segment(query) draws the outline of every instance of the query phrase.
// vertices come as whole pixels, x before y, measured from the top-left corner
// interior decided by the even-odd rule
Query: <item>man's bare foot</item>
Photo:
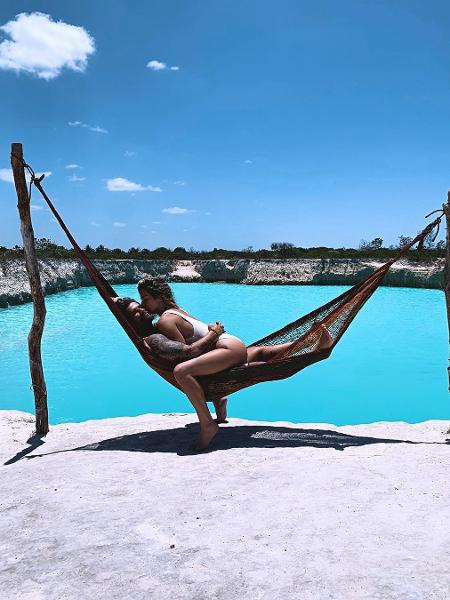
[[[195,448],[197,450],[205,450],[209,445],[219,430],[219,428],[216,422],[212,421],[208,426],[201,427],[200,431]]]
[[[217,424],[226,423],[227,423],[227,398],[222,398],[213,402],[215,409],[216,417],[215,421]]]

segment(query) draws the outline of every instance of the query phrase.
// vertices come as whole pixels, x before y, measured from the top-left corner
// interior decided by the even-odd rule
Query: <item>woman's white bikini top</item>
[[[196,341],[205,336],[209,332],[207,324],[201,321],[183,313],[175,309],[167,309],[161,316],[168,314],[173,314],[178,316],[182,318],[191,324],[193,328],[193,336],[186,338],[186,343],[191,344]]]
[[[163,312],[161,316],[168,314],[173,314],[182,318],[191,324],[193,328],[193,335],[185,339],[186,344],[191,344],[203,337],[209,332],[207,324],[195,318],[181,312],[175,309],[168,309]],[[222,333],[218,339],[222,340],[231,339],[235,339],[240,340],[236,336],[226,333]]]

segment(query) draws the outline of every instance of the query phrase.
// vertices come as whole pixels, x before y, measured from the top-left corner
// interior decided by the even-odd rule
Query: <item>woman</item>
[[[203,390],[196,377],[218,372],[245,362],[247,357],[247,351],[243,342],[234,336],[225,333],[218,336],[215,348],[200,356],[176,365],[173,372],[175,378],[180,387],[188,397],[195,409],[200,425],[200,432],[197,440],[196,449],[201,450],[206,449],[218,431],[218,424],[214,421],[208,408]],[[173,340],[189,344],[199,339],[209,332],[206,324],[196,319],[178,306],[168,284],[162,280],[150,279],[144,279],[137,283],[142,305],[149,313],[161,315],[157,325],[158,331]],[[220,414],[220,403],[216,408],[218,419]]]
[[[214,421],[208,408],[203,390],[196,378],[202,376],[222,371],[249,361],[266,361],[289,347],[291,343],[268,347],[251,348],[247,349],[241,340],[235,336],[224,333],[218,336],[215,348],[200,356],[176,365],[173,372],[175,378],[181,389],[185,392],[195,409],[200,423],[200,431],[196,446],[198,450],[206,449],[218,431],[218,424]],[[188,344],[196,341],[208,333],[208,326],[179,307],[176,302],[170,287],[165,281],[157,279],[144,279],[138,282],[138,289],[141,299],[141,304],[150,314],[159,314],[160,318],[156,326],[159,332],[173,340]],[[219,403],[215,404],[218,420],[222,422],[226,415],[226,399],[222,399]]]
[[[122,312],[127,319],[133,326],[139,335],[143,338],[144,342],[152,352],[153,354],[174,365],[198,356],[214,348],[217,342],[218,337],[224,332],[224,327],[219,321],[208,325],[208,333],[190,345],[170,339],[166,336],[158,332],[158,329],[153,324],[153,315],[147,312],[138,302],[131,298],[127,297],[116,297],[111,299],[120,307]]]

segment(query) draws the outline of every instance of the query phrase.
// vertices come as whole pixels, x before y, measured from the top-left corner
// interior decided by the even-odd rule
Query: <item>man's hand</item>
[[[223,332],[224,334],[225,329],[222,323],[218,322],[213,323],[215,324],[208,324],[208,330],[211,331],[212,331],[218,335],[216,336],[220,336]]]
[[[224,328],[222,324],[218,322],[209,326],[210,330],[207,334],[195,342],[189,345],[181,342],[172,340],[162,334],[153,334],[144,338],[144,342],[149,348],[149,349],[160,357],[174,364],[195,358],[215,348],[219,335],[224,332]]]

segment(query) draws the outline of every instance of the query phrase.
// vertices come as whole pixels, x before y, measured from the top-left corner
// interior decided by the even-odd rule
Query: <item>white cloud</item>
[[[147,67],[155,71],[165,70],[167,67],[166,63],[158,61],[159,60],[152,60],[147,63]]]
[[[94,221],[92,221],[91,220],[90,225],[97,228],[98,227],[100,227],[100,224]]]
[[[124,154],[125,157],[133,157],[137,155],[137,152],[133,151],[130,151],[126,150]]]
[[[81,167],[77,164],[69,164],[65,166],[65,169],[76,169]]]
[[[195,210],[184,208],[178,207],[176,206],[174,207],[162,209],[162,212],[172,214],[177,214],[177,215],[181,214],[185,214],[195,212]]]
[[[181,67],[174,65],[176,66],[170,66],[170,67],[164,62],[153,59],[153,60],[149,61],[146,66],[152,70],[155,71],[164,71],[162,70],[179,71]]]
[[[113,226],[117,228],[121,228],[126,227],[126,223],[120,222],[115,222],[114,221]]]
[[[47,171],[43,172],[36,172],[35,175],[37,179],[43,175],[47,178],[51,176],[52,174],[52,172],[50,171]]]
[[[14,180],[12,170],[9,168],[1,168],[0,171],[0,181],[2,181],[10,183],[14,183]],[[38,178],[42,175],[46,175],[44,176],[47,177],[51,176],[52,172],[48,171],[44,172],[40,173],[36,172],[36,178]],[[26,178],[28,182],[30,180],[28,173],[26,173]]]
[[[159,221],[153,221],[152,223],[156,225],[160,225],[162,223]]]
[[[9,38],[0,43],[0,69],[29,73],[48,81],[59,76],[64,68],[82,72],[86,69],[89,56],[95,52],[95,40],[84,28],[68,24],[62,21],[55,22],[50,15],[37,12],[19,14],[0,28]]]
[[[252,164],[253,162],[252,160],[246,159],[244,162],[244,164]]]
[[[212,213],[208,211],[208,212],[203,213],[208,216],[210,216]]]
[[[70,121],[69,120],[68,125],[72,127],[77,127],[86,128],[92,132],[105,134],[109,133],[107,129],[97,126],[92,126],[86,123],[77,120],[75,121]]]
[[[9,168],[1,168],[0,171],[0,181],[2,181],[10,183],[14,183],[13,174],[11,169]]]
[[[141,184],[130,181],[125,178],[118,177],[116,178],[108,179],[106,185],[108,191],[115,192],[142,192],[146,191],[157,192],[162,192],[161,188],[152,186],[151,185],[145,186]]]
[[[173,185],[180,186],[185,186],[186,184],[186,182],[179,180],[180,181],[175,181],[174,180]]]
[[[108,132],[108,130],[104,128],[97,126],[92,126],[94,127],[89,127],[90,130],[94,132],[99,133],[107,134]]]
[[[70,182],[82,182],[86,180],[86,177],[80,176],[78,176],[74,174],[68,178]]]
[[[43,210],[43,206],[39,205],[37,205],[31,204],[30,207],[32,211],[38,211]]]

